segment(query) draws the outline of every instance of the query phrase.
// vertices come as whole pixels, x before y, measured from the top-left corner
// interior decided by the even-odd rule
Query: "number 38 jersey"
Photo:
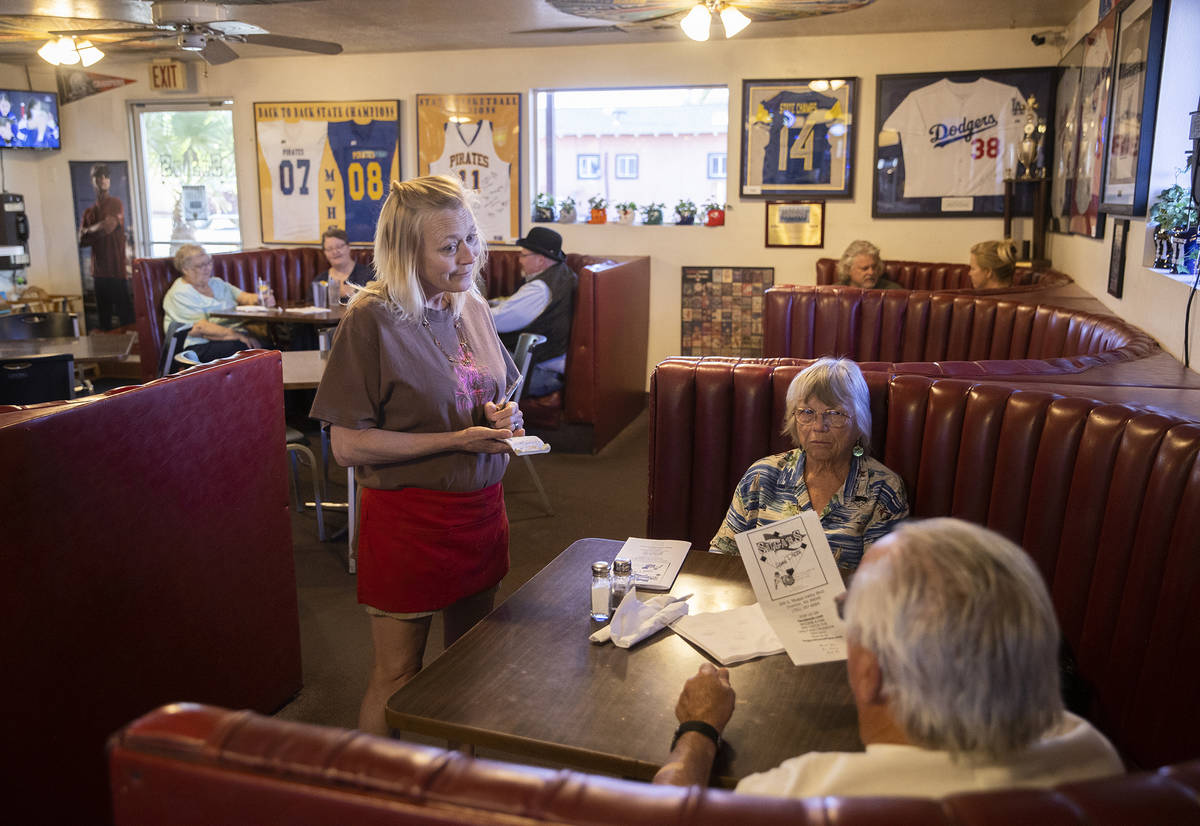
[[[495,150],[492,125],[490,121],[482,120],[475,124],[449,123],[445,124],[445,142],[442,155],[430,164],[430,174],[457,176],[466,188],[475,190],[477,195],[474,210],[480,235],[489,242],[505,242],[510,230],[510,165],[500,159]]]
[[[883,129],[899,132],[905,167],[904,197],[973,196],[1002,196],[1004,170],[1016,168],[1016,149],[1022,137],[1026,111],[1024,100],[1018,88],[982,78],[970,83],[957,83],[944,79],[909,93],[883,125]]]
[[[258,125],[259,145],[271,177],[274,238],[281,241],[294,240],[308,242],[320,236],[318,196],[322,162],[327,141],[326,124],[312,121],[292,122],[263,122]]]
[[[330,123],[328,127],[328,135],[333,157],[341,176],[344,196],[344,228],[352,243],[373,241],[379,214],[390,189],[390,182],[399,177],[397,158],[395,152],[398,140],[397,121],[374,120],[363,123],[348,120]]]

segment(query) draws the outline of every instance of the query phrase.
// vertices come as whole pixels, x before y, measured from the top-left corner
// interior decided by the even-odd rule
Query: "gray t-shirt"
[[[462,327],[471,357],[463,359],[451,311],[425,308],[430,329],[424,329],[419,319],[402,320],[391,312],[381,298],[370,294],[353,303],[339,324],[310,415],[328,423],[354,429],[376,428],[411,433],[449,432],[487,423],[483,409],[487,401],[498,401],[519,372],[499,340],[485,301],[471,294],[462,315]],[[508,455],[454,451],[429,455],[412,460],[358,467],[358,483],[370,488],[390,490],[409,487],[461,492],[478,490],[500,481],[508,464]],[[452,365],[446,354],[462,362]]]

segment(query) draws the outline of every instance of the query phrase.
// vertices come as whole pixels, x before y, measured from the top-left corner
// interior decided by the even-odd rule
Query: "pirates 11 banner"
[[[254,108],[257,141],[262,236],[265,243],[319,244],[323,232],[335,227],[345,231],[351,243],[364,244],[373,243],[378,216],[393,180],[399,179],[399,106],[397,100],[369,101],[255,103]]]
[[[467,188],[476,191],[474,210],[481,236],[488,242],[509,243],[520,235],[520,119],[521,95],[517,93],[479,93],[475,94],[417,94],[418,175],[439,174],[457,177]]]

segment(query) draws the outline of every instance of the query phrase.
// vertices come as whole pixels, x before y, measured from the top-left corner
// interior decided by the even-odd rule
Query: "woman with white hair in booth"
[[[726,518],[711,543],[710,551],[737,554],[735,534],[790,517],[804,510],[816,510],[840,570],[852,573],[867,548],[908,515],[909,507],[901,478],[868,454],[872,422],[869,391],[859,366],[849,359],[821,358],[799,373],[788,387],[783,432],[797,448],[761,459],[749,467],[735,490]]]

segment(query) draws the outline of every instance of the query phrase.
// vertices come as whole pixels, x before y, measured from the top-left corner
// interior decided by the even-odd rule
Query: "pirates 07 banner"
[[[476,93],[472,94],[418,94],[416,100],[418,175],[435,174],[457,176],[476,196],[473,206],[481,236],[490,243],[509,243],[520,235],[520,133],[521,95],[517,93]]]
[[[258,150],[258,170],[263,242],[272,243],[318,244],[322,233],[331,227],[345,230],[351,243],[373,243],[378,215],[390,189],[390,181],[399,178],[399,106],[396,100],[368,101],[256,103],[254,109]]]

